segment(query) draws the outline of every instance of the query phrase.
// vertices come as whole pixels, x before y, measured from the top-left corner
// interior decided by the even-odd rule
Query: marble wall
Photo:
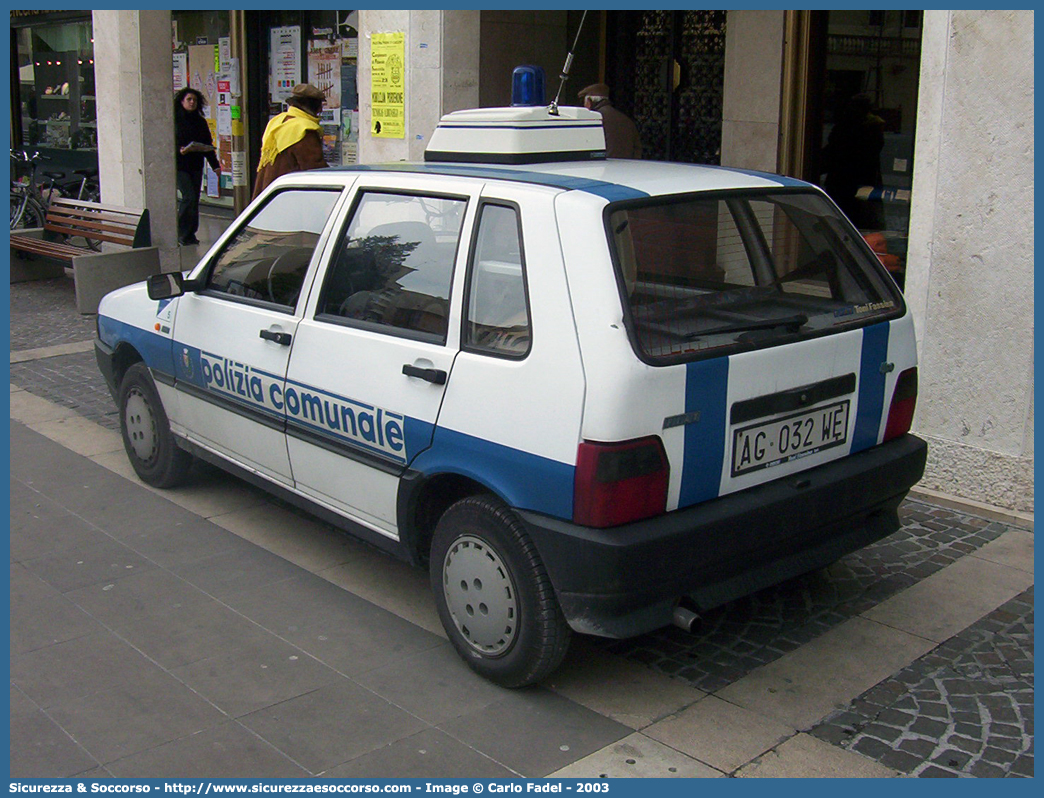
[[[99,177],[105,203],[150,210],[152,243],[160,248],[161,268],[168,272],[181,267],[177,251],[176,182],[174,150],[173,94],[171,86],[170,11],[93,11],[96,95],[100,114],[98,133]],[[157,42],[167,43],[167,47],[156,47]]]

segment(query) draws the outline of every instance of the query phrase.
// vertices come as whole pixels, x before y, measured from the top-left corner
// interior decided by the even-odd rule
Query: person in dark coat
[[[296,85],[287,101],[288,110],[272,118],[267,125],[262,138],[260,159],[253,192],[254,199],[277,177],[293,172],[328,167],[322,148],[322,134],[319,121],[325,99],[323,92],[308,83]]]
[[[177,187],[181,197],[178,207],[178,241],[184,245],[199,244],[196,234],[199,224],[199,202],[205,159],[215,171],[220,172],[221,167],[214,151],[209,125],[202,112],[205,100],[201,92],[191,87],[186,87],[177,92],[174,103],[176,146]]]
[[[639,133],[635,124],[627,115],[613,107],[609,97],[609,87],[605,84],[593,84],[582,89],[578,94],[585,107],[601,113],[606,144],[606,157],[614,158],[640,159],[642,150]]]
[[[849,99],[830,132],[823,156],[826,175],[823,187],[839,207],[860,230],[881,230],[884,226],[883,204],[879,198],[859,197],[860,189],[881,187],[883,181],[880,158],[884,143],[885,120],[873,112],[872,98],[865,94],[857,94]]]

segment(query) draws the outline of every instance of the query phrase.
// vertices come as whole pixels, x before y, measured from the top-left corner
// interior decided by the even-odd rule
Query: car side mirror
[[[151,275],[147,278],[147,292],[150,299],[155,300],[170,299],[184,294],[184,279],[181,272],[170,272]]]
[[[171,299],[181,296],[185,293],[195,291],[198,287],[195,280],[186,280],[181,272],[177,271],[152,275],[147,278],[147,292],[150,299],[155,300]]]

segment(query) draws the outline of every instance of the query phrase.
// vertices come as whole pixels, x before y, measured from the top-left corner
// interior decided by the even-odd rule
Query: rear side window
[[[464,341],[465,347],[474,351],[514,358],[524,357],[529,350],[531,335],[518,209],[500,205],[488,204],[481,207],[468,287],[467,313]]]
[[[348,228],[328,273],[319,302],[318,318],[444,344],[448,325],[450,292],[454,266],[466,201],[462,199],[369,192],[363,192],[358,199]]]
[[[649,361],[671,362],[768,346],[892,317],[903,307],[897,289],[847,222],[819,194],[795,193],[736,195],[627,206],[609,215],[609,233],[629,312],[632,336],[640,355]]]
[[[215,259],[205,288],[213,292],[276,305],[291,310],[296,306],[313,253],[330,214],[341,193],[337,190],[291,189],[274,194],[234,235]]]

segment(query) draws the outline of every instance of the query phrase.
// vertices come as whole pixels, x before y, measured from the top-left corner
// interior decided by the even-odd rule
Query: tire
[[[473,496],[455,503],[441,517],[434,532],[430,561],[430,579],[440,619],[455,649],[474,672],[502,686],[512,688],[529,686],[548,676],[562,661],[568,648],[571,632],[560,609],[549,578],[520,520],[504,504],[489,496]]]
[[[20,222],[22,211],[22,205],[23,201],[21,196],[20,196],[12,190],[11,197],[10,227],[13,231]]]
[[[121,382],[119,393],[120,426],[126,452],[135,471],[144,482],[157,488],[171,488],[183,482],[192,463],[193,457],[177,445],[151,375],[144,363],[138,362],[128,368]]]
[[[12,194],[11,230],[31,229],[43,227],[44,223],[44,210],[34,198],[29,197],[20,213],[16,210],[21,205],[16,206],[15,198]]]

